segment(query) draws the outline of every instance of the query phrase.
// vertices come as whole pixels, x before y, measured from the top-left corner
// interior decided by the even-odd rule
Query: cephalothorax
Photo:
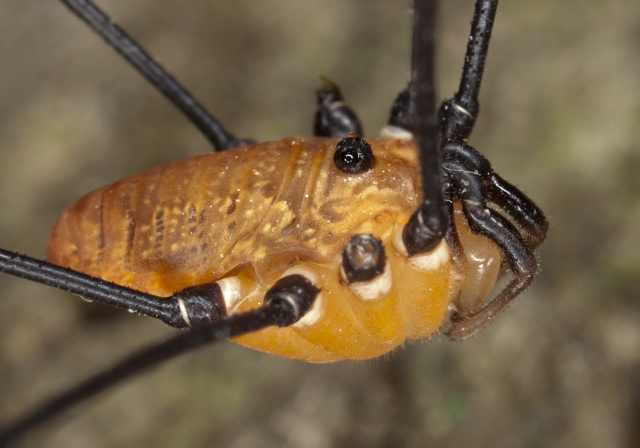
[[[459,91],[443,103],[436,119],[433,80],[434,0],[415,0],[412,83],[395,100],[388,123],[378,139],[364,139],[356,114],[345,104],[339,89],[324,77],[315,118],[315,136],[259,144],[235,138],[187,96],[186,92],[142,51],[127,51],[135,44],[90,3],[78,0],[63,0],[116,48],[193,119],[221,152],[162,166],[92,192],[67,209],[53,231],[47,257],[55,266],[2,250],[0,269],[163,320],[174,327],[194,329],[161,347],[128,360],[107,375],[99,375],[9,430],[7,439],[119,379],[169,357],[160,348],[176,353],[227,337],[262,351],[314,362],[372,358],[386,353],[407,339],[423,339],[441,328],[454,339],[468,338],[483,328],[532,282],[538,266],[533,250],[544,240],[548,225],[543,213],[524,194],[493,172],[488,161],[467,143],[478,112],[478,93],[498,0],[478,0]],[[493,301],[486,302],[500,274],[508,270],[515,276]]]

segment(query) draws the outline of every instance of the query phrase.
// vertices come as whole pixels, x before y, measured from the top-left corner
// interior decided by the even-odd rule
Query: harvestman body
[[[46,257],[53,265],[3,250],[0,254],[1,270],[160,319],[174,327],[193,329],[167,342],[133,356],[44,405],[0,435],[0,443],[7,442],[64,409],[133,374],[187,350],[225,338],[262,351],[314,362],[372,358],[388,352],[406,339],[423,339],[442,328],[452,339],[466,339],[482,329],[531,283],[538,267],[533,251],[545,238],[548,225],[543,213],[519,190],[494,173],[489,162],[467,143],[478,112],[478,94],[498,0],[477,0],[459,92],[442,104],[436,120],[433,76],[435,0],[415,0],[411,85],[396,98],[388,124],[378,140],[364,139],[355,113],[345,104],[339,89],[325,78],[319,91],[314,136],[258,144],[235,138],[103,13],[86,0],[62,0],[189,116],[220,152],[165,165],[92,192],[67,209],[54,229]],[[494,300],[486,301],[505,265],[515,276]]]

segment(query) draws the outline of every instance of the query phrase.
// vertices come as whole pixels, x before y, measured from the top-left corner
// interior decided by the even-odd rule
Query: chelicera
[[[486,159],[468,143],[479,110],[478,95],[498,1],[477,0],[460,88],[453,98],[444,101],[436,115],[433,67],[435,0],[415,0],[411,83],[398,95],[380,139],[365,138],[355,112],[347,105],[338,87],[324,78],[314,122],[315,136],[263,143],[236,138],[189,96],[187,92],[88,0],[62,0],[114,46],[195,122],[219,152],[156,168],[92,192],[67,209],[53,231],[46,263],[6,251],[0,252],[0,270],[161,320],[174,327],[192,329],[169,341],[126,360],[108,372],[97,375],[9,427],[0,440],[9,441],[66,408],[135,373],[192,348],[227,338],[258,350],[314,362],[372,358],[387,353],[405,340],[427,338],[440,328],[454,339],[466,339],[482,329],[532,282],[538,266],[533,250],[544,240],[548,225],[542,211],[525,195],[495,173]],[[501,264],[515,276],[488,304],[487,298],[501,272]]]

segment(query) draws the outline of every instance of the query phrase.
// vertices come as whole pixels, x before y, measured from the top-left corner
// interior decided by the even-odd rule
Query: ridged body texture
[[[47,257],[48,261],[129,287],[166,297],[186,287],[231,278],[239,287],[240,297],[228,308],[229,313],[259,307],[265,292],[288,270],[297,269],[309,273],[322,291],[310,316],[290,328],[273,328],[236,338],[236,342],[266,352],[316,362],[328,362],[346,358],[367,359],[386,353],[407,339],[428,338],[445,320],[449,308],[474,309],[483,305],[498,276],[501,254],[493,243],[470,232],[461,213],[456,211],[456,224],[464,252],[443,246],[428,268],[416,266],[393,241],[421,200],[416,149],[412,143],[395,140],[370,140],[376,163],[370,171],[356,175],[343,173],[334,166],[333,156],[338,140],[321,138],[299,139],[294,138],[238,148],[214,154],[198,156],[159,167],[89,193],[66,210],[52,232]],[[364,300],[340,276],[342,250],[354,234],[372,234],[383,242],[392,281],[389,291],[374,300]]]

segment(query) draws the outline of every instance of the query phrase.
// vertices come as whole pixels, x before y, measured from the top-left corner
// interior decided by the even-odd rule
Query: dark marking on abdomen
[[[155,215],[155,230],[156,234],[155,243],[154,249],[156,250],[160,249],[164,236],[164,221],[163,223],[164,215],[164,210],[159,210]]]
[[[227,210],[227,214],[229,215],[233,213],[236,209],[236,200],[237,200],[239,196],[239,192],[235,191],[231,196],[231,203],[228,208]]]

